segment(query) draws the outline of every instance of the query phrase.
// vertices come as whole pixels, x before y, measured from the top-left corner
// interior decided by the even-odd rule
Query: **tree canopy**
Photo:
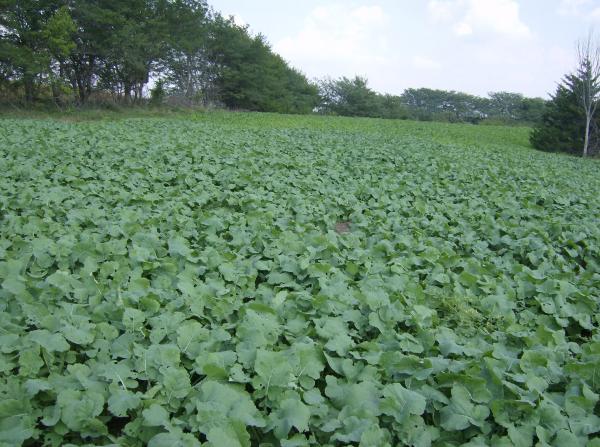
[[[0,4],[0,74],[2,81],[14,90],[22,90],[25,101],[32,102],[51,87],[55,99],[70,92],[77,102],[86,103],[94,92],[126,102],[140,101],[149,86],[158,82],[167,92],[188,102],[213,103],[240,109],[297,113],[310,112],[317,103],[317,89],[305,76],[273,52],[263,36],[251,34],[247,27],[239,26],[231,19],[214,12],[204,0],[134,0],[128,1],[108,0],[101,2],[90,0],[3,0]]]

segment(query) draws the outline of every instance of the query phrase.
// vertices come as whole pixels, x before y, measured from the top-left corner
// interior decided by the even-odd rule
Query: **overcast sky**
[[[545,97],[556,89],[556,81],[573,68],[575,40],[585,36],[595,24],[600,36],[600,0],[308,0],[209,0],[209,4],[226,15],[234,15],[239,23],[248,23],[252,32],[264,34],[276,52],[311,78],[363,75],[369,79],[370,86],[380,92],[398,94],[408,87],[426,87],[461,91],[482,95],[490,91],[504,90]]]

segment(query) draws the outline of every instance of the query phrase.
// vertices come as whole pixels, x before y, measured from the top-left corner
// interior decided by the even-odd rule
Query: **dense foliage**
[[[212,11],[204,0],[135,0],[131,1],[51,0],[5,0],[0,3],[0,80],[8,96],[23,91],[25,99],[30,102],[51,92],[56,103],[66,102],[74,93],[78,103],[86,103],[96,91],[96,100],[107,94],[106,100],[129,103],[143,99],[151,78],[160,82],[159,86],[184,103],[220,104],[232,108],[298,113],[310,113],[318,100],[316,87],[272,51],[261,35],[254,36],[244,27]]]
[[[206,114],[194,120],[156,119],[72,123],[49,120],[0,120],[0,332],[0,446],[22,445],[221,446],[513,446],[598,447],[600,377],[600,238],[597,163],[528,150],[527,129],[373,120],[243,114]]]
[[[542,118],[535,127],[531,135],[531,144],[538,149],[551,152],[563,152],[580,155],[584,146],[586,115],[581,103],[582,83],[582,74],[576,72],[566,76],[557,87],[556,91],[548,103]],[[593,155],[600,153],[600,112],[592,115],[590,130],[589,153]],[[600,80],[594,80],[594,89],[600,92]]]
[[[527,98],[520,94],[505,92],[491,92],[488,97],[480,97],[460,92],[421,88],[417,89],[411,88],[405,90],[400,96],[379,94],[368,87],[366,78],[358,77],[351,79],[343,77],[336,80],[324,79],[319,84],[321,100],[318,110],[322,113],[346,116],[357,116],[430,121],[465,122],[477,123],[485,119],[499,121],[505,123],[536,123],[540,121],[546,102],[540,98]]]

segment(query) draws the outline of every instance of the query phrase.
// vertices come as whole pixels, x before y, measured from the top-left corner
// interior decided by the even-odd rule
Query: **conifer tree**
[[[538,149],[551,152],[565,152],[573,154],[581,154],[585,144],[586,126],[586,113],[581,106],[580,95],[582,88],[582,80],[581,73],[577,72],[566,76],[546,106],[541,122],[535,127],[530,139],[532,145]],[[599,153],[600,145],[598,131],[599,120],[597,115],[590,122],[588,149],[589,154]]]

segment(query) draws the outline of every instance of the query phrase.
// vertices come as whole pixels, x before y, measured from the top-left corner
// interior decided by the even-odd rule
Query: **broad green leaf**
[[[200,393],[196,403],[197,413],[197,421],[202,432],[206,434],[213,427],[220,427],[231,422],[238,422],[246,426],[263,427],[265,424],[264,419],[254,404],[249,394],[240,387],[233,385],[223,384],[213,381],[203,381],[199,388]]]
[[[449,405],[443,408],[440,412],[441,419],[440,423],[442,428],[451,431],[458,431],[467,429],[472,425],[482,427],[490,412],[486,406],[473,404],[468,390],[464,386],[456,385],[452,389],[452,397]]]
[[[410,415],[423,415],[426,405],[426,399],[419,393],[406,389],[401,384],[397,384],[388,385],[383,388],[381,405],[381,409],[383,413],[394,417],[399,424],[405,422]]]
[[[237,422],[230,423],[232,424],[211,428],[206,435],[207,439],[209,442],[209,446],[214,447],[224,446],[239,447],[250,447],[250,437],[241,423]]]
[[[112,393],[107,402],[109,411],[114,415],[118,417],[125,417],[128,411],[135,409],[139,406],[141,401],[138,395],[126,390],[119,389]]]
[[[33,341],[49,352],[64,352],[69,350],[69,345],[61,334],[55,333],[51,333],[46,330],[36,330],[29,332],[28,337]]]
[[[307,431],[309,427],[310,410],[300,399],[287,398],[277,404],[277,410],[270,415],[270,420],[271,424],[274,428],[274,432],[278,439],[282,439],[286,438],[291,429],[294,428],[301,432]]]
[[[142,413],[144,420],[144,425],[151,426],[157,426],[170,427],[169,412],[160,405],[158,404],[152,404],[149,408],[145,409]]]

